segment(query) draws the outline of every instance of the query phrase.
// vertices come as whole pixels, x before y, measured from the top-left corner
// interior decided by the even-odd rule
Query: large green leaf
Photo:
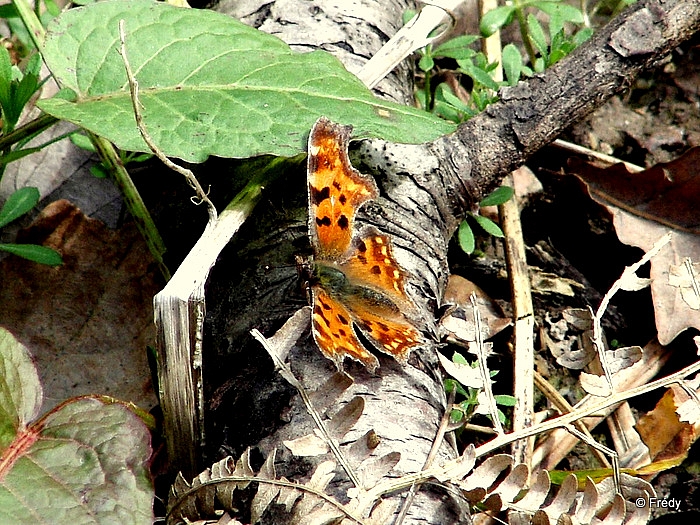
[[[139,83],[145,123],[158,146],[168,155],[191,161],[201,161],[210,155],[240,158],[263,154],[292,156],[304,150],[308,131],[319,116],[355,126],[355,137],[378,136],[394,142],[415,143],[427,141],[454,130],[454,126],[425,112],[378,99],[336,59],[325,52],[295,53],[282,41],[218,13],[176,7],[142,0],[112,0],[67,11],[53,21],[48,30],[44,51],[46,63],[64,88],[70,88],[78,95],[75,101],[56,98],[40,102],[39,106],[52,115],[75,123],[109,139],[125,150],[148,151],[137,131],[122,59],[119,54],[118,22],[125,20],[127,55]]]
[[[0,327],[0,470],[0,523],[50,525],[104,524],[137,525],[151,525],[153,521],[152,506],[153,491],[147,468],[150,451],[149,433],[143,422],[123,404],[95,398],[80,398],[67,402],[35,421],[41,404],[42,391],[37,372],[26,349],[8,331]]]

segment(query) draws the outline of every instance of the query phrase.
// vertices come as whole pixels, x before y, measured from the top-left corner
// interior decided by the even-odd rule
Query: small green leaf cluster
[[[25,107],[43,84],[40,80],[41,56],[34,53],[27,61],[23,71],[13,63],[6,47],[0,47],[0,109],[2,117],[2,137],[14,132]],[[30,211],[39,202],[40,194],[36,187],[24,187],[11,194],[0,210],[0,229]],[[32,261],[53,266],[62,264],[62,258],[55,250],[42,246],[30,244],[0,243],[0,251],[5,251]],[[0,180],[6,164],[37,151],[42,148],[25,148],[26,143],[34,135],[30,134],[17,141],[14,149],[8,144],[4,144],[0,152]]]
[[[469,421],[474,414],[479,404],[478,397],[480,389],[465,386],[455,379],[445,379],[444,383],[446,392],[449,394],[455,391],[456,398],[456,403],[452,407],[450,414],[450,423],[454,425],[465,424]],[[510,407],[515,406],[516,402],[515,397],[508,395],[494,395],[497,405],[505,407]],[[459,365],[468,365],[474,368],[478,367],[478,362],[469,363],[463,355],[456,351],[452,357],[452,361]],[[498,413],[498,417],[501,423],[507,423],[507,419],[504,413],[499,408]],[[490,376],[493,377],[497,375],[498,371],[491,371]]]
[[[480,39],[477,35],[462,35],[435,47],[429,45],[421,51],[419,67],[425,74],[424,90],[416,94],[423,109],[430,109],[436,114],[448,120],[455,122],[461,122],[472,117],[497,100],[496,93],[502,84],[492,79],[491,73],[498,67],[498,63],[489,63],[483,53],[474,51],[469,46]],[[435,65],[435,59],[452,58],[458,66],[455,72],[463,74],[471,78],[473,83],[469,101],[464,101],[455,95],[444,81],[437,85],[433,94],[431,88],[431,79]],[[509,52],[513,51],[520,56],[514,46],[509,46]],[[514,77],[513,84],[517,81],[519,77]]]
[[[530,76],[556,63],[591,36],[593,30],[586,25],[587,20],[582,11],[566,4],[561,0],[522,0],[499,7],[485,14],[480,22],[481,36],[471,35],[462,35],[434,47],[430,44],[422,50],[418,66],[425,75],[424,89],[415,95],[422,107],[448,120],[459,123],[477,114],[490,104],[498,100],[497,92],[502,87],[515,85],[524,76]],[[489,62],[484,54],[476,51],[470,47],[482,37],[487,37],[517,20],[530,64],[525,64],[518,48],[512,44],[505,45],[501,52],[501,65],[506,81],[495,81],[492,74],[499,64],[495,62]],[[432,88],[431,79],[437,74],[436,59],[451,59],[457,62],[456,73],[465,75],[472,80],[472,87],[467,100],[456,95],[445,81]],[[549,19],[546,30],[532,11],[537,10],[545,13]],[[573,27],[572,32],[566,27]]]
[[[474,252],[475,248],[475,236],[468,219],[470,219],[477,223],[486,233],[495,237],[504,238],[503,230],[493,221],[486,217],[476,213],[469,212],[467,218],[460,224],[457,235],[458,241],[460,246],[465,253],[470,254]],[[512,197],[514,192],[512,188],[507,186],[501,186],[486,197],[479,203],[479,207],[496,206],[504,203]]]
[[[24,187],[16,191],[11,195],[0,209],[0,229],[25,214],[35,206],[39,200],[40,194],[37,188],[33,187]],[[5,251],[32,261],[51,266],[61,265],[63,262],[61,256],[53,249],[38,245],[28,244],[0,243],[0,250]]]
[[[11,63],[9,52],[4,47],[0,47],[0,105],[2,109],[2,133],[6,134],[14,130],[17,123],[25,106],[40,87],[39,76],[41,64],[41,57],[37,54],[32,55],[27,63],[24,72]]]
[[[30,37],[29,30],[20,16],[14,4],[0,7],[0,17],[6,22],[12,33],[10,40],[14,51],[25,65],[21,68],[14,64],[9,52],[4,46],[0,51],[0,103],[2,118],[0,142],[0,179],[6,165],[38,151],[52,143],[62,139],[65,135],[53,139],[39,146],[25,147],[29,141],[56,123],[56,119],[43,115],[18,127],[18,123],[22,114],[32,99],[36,98],[45,81],[40,79],[42,59]],[[34,31],[43,31],[42,23],[46,24],[58,14],[59,10],[53,0],[45,0],[46,9],[40,17],[36,17]]]
[[[586,19],[582,11],[559,0],[523,0],[523,1],[499,7],[485,14],[480,23],[480,30],[484,36],[489,36],[503,27],[517,20],[527,53],[531,64],[535,72],[540,72],[554,64],[591,36],[592,28],[584,26]],[[533,12],[527,12],[529,8],[538,10],[549,16],[548,37],[544,29]],[[582,27],[579,30],[567,35],[565,24]]]

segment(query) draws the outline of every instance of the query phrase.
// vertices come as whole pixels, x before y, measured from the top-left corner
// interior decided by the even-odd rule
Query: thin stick
[[[623,284],[628,277],[635,276],[640,267],[648,262],[671,240],[672,234],[668,233],[656,242],[653,246],[637,263],[625,268],[621,276],[612,286],[604,296],[594,316],[593,329],[593,343],[597,350],[606,379],[611,392],[615,390],[612,381],[612,375],[610,371],[606,356],[606,351],[603,340],[601,320],[613,296],[623,288]]]
[[[264,347],[268,354],[272,357],[282,376],[298,391],[305,406],[332,452],[345,471],[352,482],[357,488],[362,489],[362,485],[357,476],[340,450],[337,444],[330,435],[318,411],[314,408],[310,398],[305,388],[295,376],[289,367],[280,358],[277,349],[272,348],[268,340],[257,329],[253,329],[250,334]]]
[[[142,106],[139,99],[139,87],[138,82],[135,77],[127,56],[125,42],[126,37],[124,28],[125,22],[122,18],[119,22],[120,43],[120,48],[118,51],[122,58],[125,68],[129,85],[132,105],[136,121],[137,127],[143,139],[153,153],[169,168],[185,177],[188,183],[196,191],[196,197],[191,198],[195,204],[206,203],[209,216],[208,226],[212,224],[216,221],[218,215],[216,209],[206,193],[201,186],[192,171],[180,166],[168,159],[155,143],[146,128],[141,109]]]

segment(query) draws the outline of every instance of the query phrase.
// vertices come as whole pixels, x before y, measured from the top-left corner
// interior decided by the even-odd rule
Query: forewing
[[[336,124],[322,117],[316,122],[311,131],[308,146],[308,160],[307,173],[309,200],[309,234],[316,258],[335,262],[346,253],[350,246],[354,228],[355,215],[358,209],[365,201],[377,198],[378,190],[373,178],[354,169],[349,161],[347,153],[351,127]]]

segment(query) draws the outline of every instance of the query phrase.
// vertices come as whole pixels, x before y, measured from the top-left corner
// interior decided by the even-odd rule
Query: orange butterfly
[[[308,152],[309,235],[314,253],[310,279],[312,302],[312,330],[315,341],[324,355],[335,362],[340,370],[346,355],[361,362],[373,373],[379,365],[378,359],[358,340],[355,329],[359,330],[375,347],[404,363],[412,349],[426,342],[423,336],[402,312],[416,309],[404,290],[405,274],[394,258],[390,238],[370,226],[355,232],[355,215],[361,204],[378,197],[378,188],[373,178],[359,172],[351,166],[347,153],[351,127],[336,124],[322,117],[314,124],[309,137]]]

